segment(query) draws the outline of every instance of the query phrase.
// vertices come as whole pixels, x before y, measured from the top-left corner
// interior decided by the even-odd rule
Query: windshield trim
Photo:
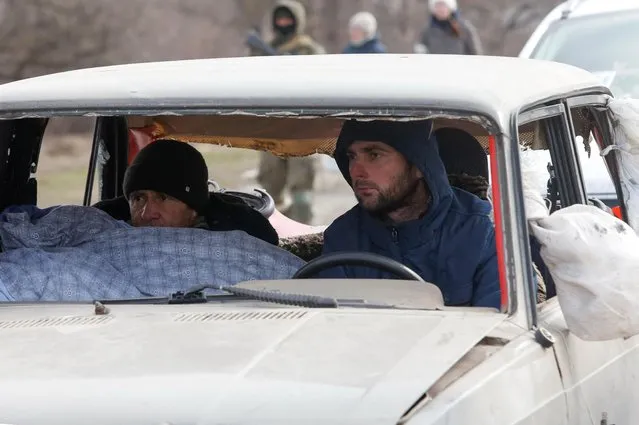
[[[0,121],[40,118],[69,117],[79,116],[92,117],[177,116],[202,115],[227,116],[248,116],[270,118],[286,118],[301,119],[332,118],[355,119],[378,118],[396,121],[415,119],[453,119],[464,120],[476,123],[482,126],[488,131],[499,131],[498,119],[490,115],[489,111],[483,111],[469,107],[465,109],[459,108],[427,107],[394,106],[382,107],[360,107],[354,106],[346,108],[337,106],[332,108],[320,107],[299,107],[292,105],[286,108],[272,108],[258,107],[237,109],[233,108],[199,108],[190,106],[159,108],[102,108],[98,109],[82,108],[65,108],[30,110],[0,110]]]

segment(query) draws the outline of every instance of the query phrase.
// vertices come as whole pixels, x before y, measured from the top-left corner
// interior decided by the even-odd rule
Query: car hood
[[[506,318],[497,312],[460,310],[436,311],[348,309],[293,309],[237,303],[233,304],[185,306],[167,305],[131,305],[111,306],[108,315],[94,315],[92,306],[0,306],[0,413],[0,420],[7,423],[90,424],[268,424],[275,423],[394,424],[429,387],[486,335]]]

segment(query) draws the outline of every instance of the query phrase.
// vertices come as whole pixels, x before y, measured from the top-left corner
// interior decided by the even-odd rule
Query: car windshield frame
[[[521,247],[521,241],[526,239],[527,231],[522,224],[524,217],[515,217],[506,211],[512,203],[521,204],[523,199],[514,199],[510,197],[521,198],[521,193],[514,194],[512,174],[519,172],[518,165],[512,155],[511,142],[517,139],[510,136],[510,124],[514,123],[520,111],[539,107],[539,105],[559,102],[562,97],[570,97],[597,90],[592,89],[558,93],[552,97],[522,105],[515,111],[507,110],[497,116],[472,110],[448,109],[442,107],[435,109],[425,107],[419,108],[396,105],[390,108],[348,109],[337,107],[329,109],[321,108],[300,110],[294,106],[267,111],[258,109],[229,110],[225,108],[192,111],[188,107],[176,109],[171,107],[161,110],[159,115],[234,115],[245,114],[268,117],[278,117],[298,119],[329,117],[368,119],[433,119],[438,118],[470,121],[481,125],[490,137],[490,155],[492,163],[493,198],[495,209],[501,210],[495,217],[497,239],[502,241],[502,247],[498,255],[502,260],[500,266],[500,283],[502,287],[502,311],[524,326],[533,326],[536,321],[534,317],[528,317],[531,313],[529,304],[535,301],[526,299],[530,294],[522,292],[522,288],[532,283],[533,279],[530,264],[529,252]],[[15,122],[25,118],[36,119],[34,115],[45,119],[54,116],[84,115],[88,112],[77,108],[73,112],[53,110],[32,115],[29,117],[8,119]],[[108,118],[131,115],[148,115],[138,110],[98,111],[93,110],[91,114],[100,118]],[[519,272],[517,278],[513,272],[516,268]],[[505,204],[500,202],[508,199]]]

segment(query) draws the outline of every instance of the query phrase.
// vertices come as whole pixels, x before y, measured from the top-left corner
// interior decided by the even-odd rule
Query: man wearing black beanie
[[[131,211],[131,225],[138,226],[178,227],[206,227],[204,217],[209,200],[208,183],[208,169],[202,155],[193,147],[186,143],[170,140],[158,140],[141,150],[126,171],[124,178],[123,189]]]
[[[240,230],[277,246],[279,239],[277,233],[266,217],[241,200],[230,199],[223,194],[208,192],[208,170],[203,156],[193,147],[187,143],[164,139],[160,139],[143,148],[136,156],[125,173],[123,185],[124,196],[96,203],[94,207],[103,210],[116,219],[126,221],[135,226],[178,227],[192,227],[218,231],[227,231]]]

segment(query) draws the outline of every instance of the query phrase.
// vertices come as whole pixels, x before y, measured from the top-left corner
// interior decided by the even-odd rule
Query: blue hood
[[[438,143],[432,132],[432,120],[424,120],[403,122],[393,121],[363,121],[349,120],[343,126],[338,139],[334,156],[337,164],[343,176],[350,185],[351,181],[348,169],[349,165],[347,150],[354,141],[361,140],[382,142],[394,148],[421,171],[431,194],[431,203],[422,223],[433,224],[437,217],[443,216],[450,206],[453,199],[453,192],[449,182],[446,170],[438,151]]]

